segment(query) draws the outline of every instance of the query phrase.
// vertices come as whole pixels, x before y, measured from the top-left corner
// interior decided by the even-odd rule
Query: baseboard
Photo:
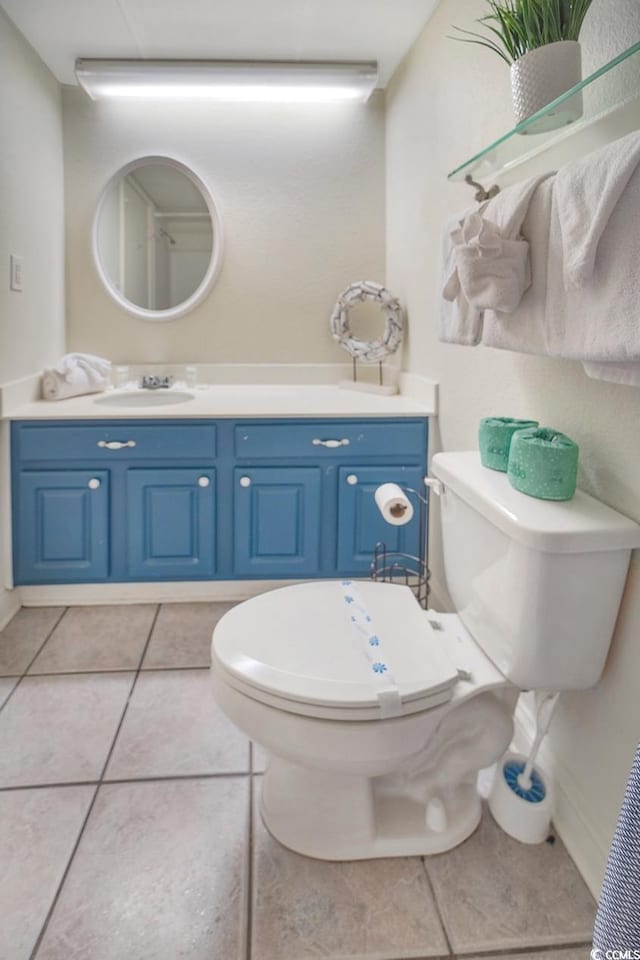
[[[584,801],[585,794],[576,783],[569,769],[552,750],[550,740],[544,740],[539,755],[539,763],[552,782],[554,791],[554,826],[595,899],[598,899],[609,849],[610,837],[603,834]],[[515,717],[514,747],[519,753],[527,754],[536,732],[534,715],[526,695],[520,697]]]
[[[24,586],[20,588],[20,598],[22,605],[27,607],[42,606],[91,605],[213,601],[238,602],[271,590],[298,582],[293,580],[278,580],[272,581],[261,580],[257,581],[213,581],[189,582],[80,584]]]

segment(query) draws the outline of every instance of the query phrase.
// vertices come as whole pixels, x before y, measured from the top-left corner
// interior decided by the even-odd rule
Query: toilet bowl
[[[511,744],[515,704],[521,689],[553,692],[593,687],[601,675],[616,620],[632,549],[640,545],[640,526],[579,491],[571,502],[537,501],[513,489],[505,476],[483,468],[477,453],[453,453],[434,456],[431,470],[439,481],[444,565],[448,590],[458,613],[444,614],[421,610],[408,587],[379,582],[327,581],[290,586],[255,597],[229,611],[218,623],[213,635],[211,676],[215,698],[231,720],[270,754],[261,792],[261,811],[266,826],[286,847],[317,858],[335,860],[434,854],[452,848],[474,832],[482,812],[476,785],[478,772],[496,762]]]
[[[370,659],[362,655],[362,637],[352,628],[343,583],[328,581],[286,587],[255,598],[229,611],[216,627],[212,648],[212,679],[215,698],[227,716],[270,754],[261,792],[261,812],[267,828],[288,848],[317,858],[337,860],[438,853],[463,841],[477,826],[482,811],[476,787],[477,770],[495,762],[508,747],[513,733],[512,714],[518,694],[476,645],[457,616],[421,611],[409,587],[378,583],[353,584],[378,634],[394,638],[384,655],[393,665],[393,680],[397,694],[395,705],[379,707],[390,690],[377,686]]]

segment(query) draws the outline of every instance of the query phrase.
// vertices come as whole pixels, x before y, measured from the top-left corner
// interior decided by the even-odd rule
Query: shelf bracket
[[[465,182],[476,189],[475,197],[476,201],[481,202],[491,199],[497,195],[500,191],[500,188],[497,184],[492,186],[488,191],[483,186],[472,178],[471,174],[467,174],[465,177]]]

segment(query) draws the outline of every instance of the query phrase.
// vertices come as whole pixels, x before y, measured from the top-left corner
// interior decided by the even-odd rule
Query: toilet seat
[[[294,714],[332,720],[378,720],[385,715],[381,693],[391,689],[395,698],[395,717],[417,713],[450,701],[459,674],[439,636],[407,587],[393,584],[358,582],[353,585],[371,618],[384,649],[386,677],[381,684],[361,637],[352,625],[345,601],[345,586],[339,581],[314,582],[281,588],[256,597],[232,609],[216,625],[212,646],[213,667],[229,685],[249,697]]]

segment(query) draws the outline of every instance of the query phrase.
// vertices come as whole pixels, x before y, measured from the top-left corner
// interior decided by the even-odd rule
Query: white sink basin
[[[171,389],[145,390],[118,390],[101,395],[93,401],[99,405],[125,407],[152,407],[178,404],[187,402],[195,398],[195,394],[185,390],[169,388]]]

